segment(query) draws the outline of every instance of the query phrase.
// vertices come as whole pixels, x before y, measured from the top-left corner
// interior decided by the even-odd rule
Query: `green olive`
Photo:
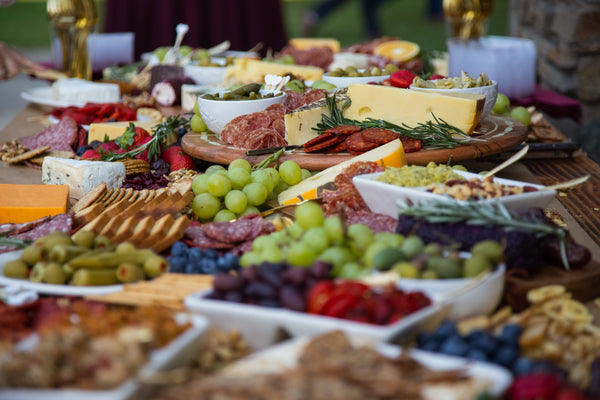
[[[28,275],[28,268],[27,264],[20,259],[16,259],[6,263],[3,268],[3,272],[4,276],[11,278],[18,279],[26,279]]]

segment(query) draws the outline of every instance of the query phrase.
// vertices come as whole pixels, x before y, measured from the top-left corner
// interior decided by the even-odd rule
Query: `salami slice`
[[[326,130],[325,132],[327,133],[344,134],[352,134],[360,131],[363,129],[359,126],[355,125],[340,125],[342,126],[337,126]]]
[[[419,139],[416,139],[405,136],[401,136],[400,139],[402,143],[405,153],[407,153],[419,151],[423,148],[423,141]]]
[[[257,147],[250,148],[247,144],[248,136],[252,132],[263,129],[264,128],[268,128],[271,122],[271,120],[268,115],[264,112],[259,112],[246,115],[246,118],[240,121],[240,124],[238,128],[237,136],[232,137],[231,143],[238,148],[251,149],[261,148]]]
[[[244,148],[251,150],[265,148],[278,147],[285,146],[287,143],[283,137],[279,133],[273,129],[269,128],[262,128],[257,130],[250,132],[245,139]]]
[[[340,141],[336,144],[325,149],[324,148],[324,152],[331,153],[337,153],[347,151],[347,146],[345,138],[344,139]]]
[[[253,232],[253,221],[246,219],[240,219],[230,222],[220,222],[222,221],[206,223],[202,225],[202,230],[205,235],[210,238],[221,242],[234,244],[246,240]]]
[[[221,133],[221,140],[227,143],[231,143],[232,139],[237,133],[241,122],[247,115],[240,115],[227,123]]]
[[[303,144],[303,147],[311,147],[322,143],[328,141],[332,138],[336,138],[337,140],[335,133],[325,132],[309,140]]]
[[[46,216],[34,221],[20,224],[9,223],[5,224],[0,224],[0,234],[4,234],[9,233],[9,235],[15,235],[23,233],[35,228],[40,225],[50,220],[52,217]]]
[[[78,133],[78,125],[71,117],[64,117],[57,123],[46,128],[37,134],[20,138],[17,140],[24,146],[33,149],[49,145],[51,150],[66,151],[73,151],[72,145],[76,142]]]
[[[334,134],[332,134],[333,136],[326,138],[326,139],[312,145],[308,146],[305,143],[304,147],[304,151],[308,153],[311,152],[315,152],[326,149],[332,146],[334,146],[338,144],[340,140],[340,137]]]
[[[184,237],[184,242],[190,246],[199,247],[197,248],[206,249],[225,250],[233,248],[234,244],[222,242],[211,238],[204,234],[203,227],[200,225],[191,225],[185,230]]]
[[[15,235],[11,235],[12,238],[24,240],[25,239],[36,240],[55,231],[59,231],[67,233],[71,232],[73,225],[71,214],[58,214],[47,221],[25,232]]]
[[[379,145],[385,144],[401,137],[399,133],[394,132],[390,130],[378,128],[369,128],[362,131],[361,133],[364,140],[375,143]]]
[[[386,232],[395,232],[398,222],[398,220],[383,214],[374,213],[368,210],[361,210],[357,211],[348,211],[346,215],[346,223],[350,225],[358,223],[363,224],[370,228],[373,233]]]
[[[283,117],[279,118],[272,121],[271,128],[275,130],[281,137],[285,139],[286,130],[285,127],[285,122]]]
[[[294,91],[288,90],[290,91],[286,91],[286,97],[284,101],[287,111],[292,111],[300,107],[304,104],[303,102],[303,98],[302,94]]]
[[[286,111],[286,108],[284,104],[278,103],[270,106],[265,109],[264,112],[268,114],[271,119],[273,120],[277,118],[283,117]]]
[[[312,89],[304,92],[302,96],[302,104],[303,106],[314,102],[323,99],[325,96],[326,90],[322,89]]]
[[[360,154],[378,147],[378,144],[364,140],[362,136],[362,132],[358,132],[351,135],[346,138],[346,143],[348,152],[355,155]]]

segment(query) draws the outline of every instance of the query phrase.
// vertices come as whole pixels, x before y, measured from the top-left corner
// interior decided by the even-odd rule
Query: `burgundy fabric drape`
[[[135,32],[135,57],[138,61],[142,53],[151,51],[160,46],[172,46],[176,37],[175,28],[178,23],[187,23],[190,28],[182,43],[197,48],[207,48],[227,40],[231,42],[231,50],[248,50],[260,42],[264,45],[262,51],[263,55],[269,47],[274,51],[279,51],[287,42],[280,1],[275,0],[105,0],[105,32]]]

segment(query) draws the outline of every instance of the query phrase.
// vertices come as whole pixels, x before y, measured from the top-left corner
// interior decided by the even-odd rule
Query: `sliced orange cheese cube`
[[[46,185],[0,184],[0,223],[21,223],[30,222],[46,216],[52,216],[66,212],[68,206],[69,194],[69,185]]]

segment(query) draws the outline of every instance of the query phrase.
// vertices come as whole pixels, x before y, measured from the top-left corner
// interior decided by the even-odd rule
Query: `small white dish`
[[[252,100],[217,100],[205,99],[201,96],[198,97],[198,104],[201,116],[210,131],[212,131],[220,140],[220,135],[225,126],[230,121],[239,116],[263,111],[268,107],[274,104],[282,103],[285,101],[286,93],[272,97]]]
[[[383,173],[374,173],[355,176],[353,182],[367,205],[371,211],[384,214],[398,219],[398,201],[417,203],[422,201],[433,200],[443,200],[449,197],[428,192],[422,187],[405,187],[382,182],[375,179]],[[514,209],[526,207],[537,207],[544,208],[556,196],[556,190],[545,190],[544,186],[520,181],[498,178],[494,178],[495,182],[503,185],[523,187],[530,186],[539,190],[525,193],[504,196],[497,199],[508,209]],[[483,175],[456,170],[453,171],[467,179],[476,178],[482,178]],[[477,200],[487,202],[495,200]]]
[[[430,92],[449,93],[480,94],[485,95],[485,102],[481,117],[481,121],[490,114],[495,104],[498,92],[498,83],[492,80],[492,85],[478,87],[464,88],[428,88],[416,87],[411,84],[410,89]]]
[[[21,96],[23,99],[35,104],[53,107],[83,106],[86,103],[77,103],[77,104],[59,100],[55,99],[52,87],[48,86],[46,87],[39,87],[31,88],[21,92]]]
[[[349,87],[350,84],[367,84],[373,82],[378,83],[390,78],[390,75],[371,76],[363,77],[348,77],[346,76],[342,77],[330,76],[330,72],[323,74],[322,79],[323,80],[332,84],[339,88]],[[365,70],[359,70],[359,72],[363,72]]]

